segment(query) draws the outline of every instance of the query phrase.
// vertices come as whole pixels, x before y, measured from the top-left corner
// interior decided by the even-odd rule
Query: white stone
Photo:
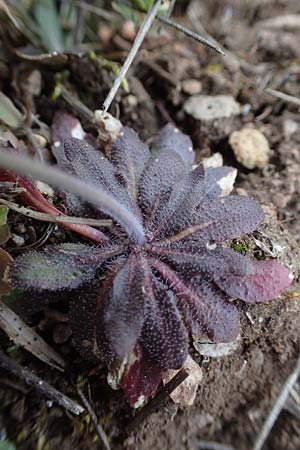
[[[228,118],[232,116],[240,115],[240,106],[232,96],[226,95],[211,96],[201,95],[197,95],[191,97],[185,102],[183,107],[185,112],[193,117],[197,120],[207,121],[211,121],[217,119]]]
[[[230,145],[238,162],[248,169],[260,168],[264,168],[268,163],[270,154],[270,150],[268,142],[266,138],[261,131],[251,128],[244,128],[239,131],[235,131],[230,135],[229,140]]]

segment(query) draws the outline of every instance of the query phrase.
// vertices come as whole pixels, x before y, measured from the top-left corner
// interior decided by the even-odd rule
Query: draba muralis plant
[[[245,257],[230,248],[231,240],[255,231],[264,218],[263,210],[255,200],[246,196],[229,195],[228,181],[234,169],[226,167],[205,169],[202,163],[193,168],[194,156],[191,139],[171,125],[167,125],[159,134],[150,150],[131,129],[124,127],[110,149],[108,157],[83,140],[68,138],[56,151],[57,164],[63,171],[104,191],[113,202],[118,201],[134,220],[126,229],[115,214],[112,229],[96,239],[97,245],[69,243],[47,246],[42,250],[25,253],[15,259],[10,268],[10,279],[13,287],[32,292],[66,291],[70,300],[70,321],[76,346],[83,355],[101,359],[111,368],[125,364],[120,384],[130,404],[135,405],[141,397],[146,398],[154,394],[165,369],[179,369],[187,359],[189,336],[205,335],[214,343],[234,341],[239,332],[239,313],[232,299],[238,299],[250,303],[266,302],[277,297],[292,282],[289,270],[274,260],[258,261]],[[97,217],[105,217],[101,212],[72,194],[64,192],[64,198],[69,212]],[[139,233],[134,233],[134,228],[138,223]]]

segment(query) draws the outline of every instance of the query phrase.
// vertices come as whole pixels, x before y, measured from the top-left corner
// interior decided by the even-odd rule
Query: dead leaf
[[[59,370],[63,371],[65,367],[65,363],[61,356],[55,351],[32,329],[23,322],[18,315],[13,312],[7,305],[0,301],[0,326],[14,343],[24,348],[28,351],[47,364]]]

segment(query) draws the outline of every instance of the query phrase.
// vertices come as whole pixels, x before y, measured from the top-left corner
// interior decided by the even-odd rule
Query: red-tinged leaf
[[[264,218],[264,213],[258,202],[251,198],[239,196],[232,196],[220,198],[205,201],[200,205],[195,217],[189,226],[167,239],[168,242],[174,242],[189,239],[199,243],[215,241],[220,242],[230,239],[235,239],[252,232],[257,229]]]
[[[227,267],[221,271],[214,270],[214,278],[219,287],[230,296],[251,303],[263,302],[277,298],[291,283],[293,278],[289,270],[279,263],[273,260],[261,261],[257,261],[251,260],[228,249],[223,249],[223,254],[226,252],[230,254],[231,263],[227,261]]]
[[[127,190],[130,194],[133,200],[136,201],[138,192],[138,182],[146,163],[150,157],[150,152],[148,146],[142,142],[134,131],[127,127],[123,127],[117,139],[113,143],[111,151],[111,159],[117,170],[117,173],[123,182]]]
[[[74,289],[94,278],[97,270],[104,261],[114,256],[122,251],[120,248],[112,246],[100,248],[97,248],[81,244],[60,244],[47,247],[41,252],[34,251],[23,254],[16,258],[12,264],[10,270],[10,275],[13,287],[29,290],[32,289],[38,291],[46,290],[51,291],[56,291],[66,289]]]
[[[228,167],[224,166],[225,167],[209,168],[205,170],[206,182],[206,196],[210,198],[222,197],[227,196],[232,192],[234,184],[237,174],[237,169],[232,167]]]
[[[164,256],[175,265],[177,270],[181,273],[183,277],[189,280],[193,279],[193,274],[198,273],[205,279],[213,281],[229,296],[253,303],[262,302],[277,298],[291,283],[292,277],[288,269],[275,261],[271,260],[267,261],[258,261],[252,260],[231,249],[222,247],[200,248],[188,242],[180,245],[167,247],[159,246],[152,246],[151,250],[160,256]]]
[[[168,368],[177,369],[182,366],[187,356],[188,344],[188,336],[181,316],[177,308],[173,293],[160,283],[156,281],[152,296],[149,295],[146,307],[146,318],[143,329],[141,340],[140,340],[149,357],[154,361],[156,365],[162,368]]]
[[[189,136],[183,133],[177,128],[173,124],[169,123],[160,131],[154,143],[154,147],[160,150],[165,150],[176,153],[180,156],[187,166],[191,166],[194,162],[195,158],[195,153],[193,150],[193,145],[191,140]]]
[[[147,286],[148,270],[144,266],[143,260],[139,257],[131,256],[121,270],[116,274],[108,303],[105,309],[104,318],[104,326],[105,334],[113,351],[119,360],[123,360],[126,355],[133,351],[141,332],[144,321],[145,309],[145,301],[148,289]]]
[[[6,171],[0,170],[0,181],[9,182],[13,182],[19,187],[24,189],[24,192],[19,195],[18,197],[23,204],[33,207],[37,211],[57,216],[59,215],[63,215],[63,213],[46,200],[31,181]],[[101,231],[87,225],[74,224],[62,222],[61,225],[70,230],[88,238],[95,242],[100,243],[109,240]]]
[[[121,386],[124,392],[126,399],[131,406],[136,408],[140,406],[149,398],[154,396],[161,381],[162,375],[162,370],[153,364],[153,362],[144,355],[140,347],[137,347],[135,351],[130,358],[122,378]]]

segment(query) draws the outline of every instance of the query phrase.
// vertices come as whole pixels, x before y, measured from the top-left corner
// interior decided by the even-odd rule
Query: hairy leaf
[[[116,167],[118,175],[120,176],[133,200],[137,201],[138,187],[138,182],[146,163],[150,157],[150,152],[148,146],[141,142],[136,133],[128,127],[123,127],[116,141],[114,141],[111,152],[111,157],[112,161]]]
[[[220,198],[203,201],[196,212],[196,216],[189,226],[185,228],[185,220],[183,216],[182,220],[181,231],[169,238],[169,242],[173,242],[188,239],[198,242],[223,241],[237,238],[254,231],[264,219],[264,214],[261,207],[255,200],[248,197],[236,196]]]
[[[140,182],[139,197],[141,209],[144,211],[145,215],[151,214],[152,217],[154,212],[155,211],[160,208],[165,200],[167,194],[171,192],[174,183],[187,173],[187,167],[181,158],[177,153],[163,150],[156,154],[152,155],[146,166]]]
[[[35,251],[20,256],[11,264],[10,275],[12,281],[12,285],[17,288],[30,289],[40,291],[44,290],[55,291],[63,289],[73,289],[90,280],[94,277],[98,268],[104,261],[118,252],[114,247],[105,248],[105,250],[98,249],[82,244],[62,244],[60,245],[50,246],[39,252]]]
[[[187,345],[188,347],[187,334],[181,316],[177,308],[174,296],[170,290],[156,282],[154,290],[149,296],[146,307],[146,318],[143,329],[141,340],[143,346],[152,360],[161,368],[168,368],[177,369],[182,366],[187,356]]]
[[[140,257],[131,256],[123,268],[119,271],[114,280],[112,289],[108,303],[104,315],[104,321],[105,333],[109,341],[111,348],[121,361],[127,355],[125,354],[132,352],[139,337],[143,326],[145,310],[145,301],[147,293],[146,283],[147,271],[143,268],[143,264]]]
[[[161,237],[172,233],[176,230],[184,228],[185,225],[189,225],[191,221],[194,217],[197,209],[205,194],[205,174],[203,165],[200,165],[191,172],[181,178],[175,185],[170,197],[161,213],[156,221],[157,222],[155,236],[159,235]]]
[[[193,145],[191,140],[189,136],[183,133],[177,128],[173,124],[169,123],[160,131],[154,143],[154,147],[159,150],[165,150],[176,153],[180,156],[187,166],[191,166],[194,162],[195,158],[195,153],[193,150]]]

